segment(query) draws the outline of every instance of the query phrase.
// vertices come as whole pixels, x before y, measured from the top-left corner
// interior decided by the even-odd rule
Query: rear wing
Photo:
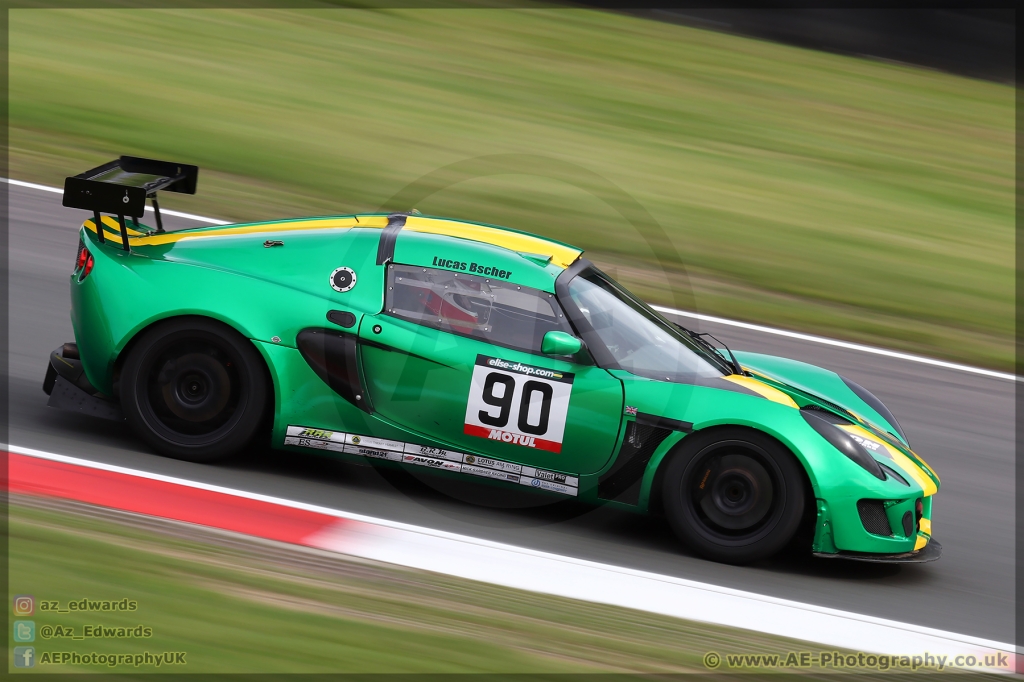
[[[120,158],[74,176],[66,178],[63,196],[63,206],[92,211],[96,222],[98,240],[104,241],[100,213],[118,215],[123,248],[129,250],[127,227],[124,216],[129,216],[138,221],[144,214],[146,200],[151,199],[157,223],[157,232],[163,232],[163,228],[156,193],[161,190],[195,195],[198,175],[198,166],[127,156]]]

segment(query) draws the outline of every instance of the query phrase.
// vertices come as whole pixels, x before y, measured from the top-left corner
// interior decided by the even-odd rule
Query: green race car
[[[196,167],[126,156],[66,181],[63,204],[93,212],[81,227],[79,251],[70,283],[75,341],[53,352],[44,384],[51,405],[127,422],[155,451],[202,463],[238,453],[268,429],[274,447],[391,467],[423,467],[448,476],[639,511],[663,512],[679,537],[690,549],[710,559],[741,564],[778,553],[802,531],[817,556],[896,562],[933,561],[942,549],[931,537],[932,500],[940,479],[910,448],[898,422],[873,394],[830,371],[794,360],[717,348],[701,335],[669,322],[582,257],[581,249],[532,234],[478,223],[404,213],[317,217],[164,232],[156,191],[196,192]],[[156,227],[141,223],[147,198],[153,201]]]

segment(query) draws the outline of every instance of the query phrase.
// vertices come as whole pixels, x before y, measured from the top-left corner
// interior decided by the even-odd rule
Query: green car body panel
[[[91,219],[81,228],[81,238],[96,262],[86,278],[77,269],[71,278],[72,322],[86,378],[102,393],[116,396],[119,366],[138,334],[160,320],[193,314],[219,320],[251,339],[265,361],[274,389],[273,445],[278,448],[309,452],[296,445],[284,445],[290,426],[357,435],[371,445],[374,438],[466,454],[463,462],[495,460],[494,477],[474,479],[489,485],[515,485],[499,480],[502,463],[521,473],[533,468],[575,483],[572,493],[582,500],[646,513],[657,498],[658,475],[673,450],[693,432],[738,425],[768,434],[789,449],[803,466],[816,509],[814,551],[822,553],[848,552],[893,555],[920,550],[930,539],[931,500],[940,483],[934,473],[908,446],[899,429],[833,372],[801,362],[753,353],[735,353],[748,374],[689,384],[660,381],[563,357],[546,356],[439,329],[393,315],[385,307],[389,268],[413,266],[499,279],[506,286],[528,287],[557,300],[556,280],[582,251],[535,235],[480,224],[410,215],[403,229],[389,233],[387,215],[360,215],[280,221],[159,233],[133,222],[130,252],[121,249],[113,219],[104,219],[107,241],[99,242]],[[495,359],[554,377],[571,377],[571,390],[559,452],[528,446],[501,437],[474,435],[464,423],[475,367]],[[355,402],[342,398],[315,370],[298,346],[299,333],[313,328],[349,333],[357,339],[364,392]],[[808,424],[800,408],[810,405],[847,412],[855,423],[846,430],[874,442],[878,459],[905,480],[878,479],[839,451]],[[616,463],[637,413],[687,425],[669,432],[625,490],[613,485]],[[856,504],[865,499],[882,501],[893,532],[888,537],[866,531]],[[330,285],[333,274],[341,265],[353,271],[355,285],[343,292]],[[921,527],[905,535],[900,521],[923,498]],[[352,325],[346,330],[326,318],[329,310],[350,312]],[[347,451],[324,450],[324,454],[350,460],[366,460]],[[466,477],[457,467],[441,467],[435,475]],[[380,251],[388,238],[393,251],[381,262]],[[536,494],[557,495],[558,486],[542,487]],[[381,466],[405,466],[384,458]]]

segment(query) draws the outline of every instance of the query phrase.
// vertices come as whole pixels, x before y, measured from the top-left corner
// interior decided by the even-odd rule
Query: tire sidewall
[[[696,433],[686,437],[672,454],[662,481],[662,495],[664,512],[673,530],[683,543],[702,556],[717,561],[739,564],[747,563],[771,556],[783,549],[796,533],[803,518],[806,503],[805,484],[806,475],[801,464],[787,448],[770,436],[752,429],[736,427]],[[709,448],[726,443],[747,446],[769,462],[775,473],[773,496],[773,518],[767,527],[750,538],[730,541],[722,538],[714,538],[697,520],[690,504],[685,484],[686,477],[703,458]]]
[[[160,322],[144,331],[130,350],[122,369],[120,391],[122,409],[130,426],[157,451],[167,456],[191,461],[206,462],[231,456],[248,444],[262,423],[267,401],[268,384],[264,362],[252,342],[227,325],[208,318],[196,317],[182,317]],[[227,423],[207,436],[189,436],[175,437],[175,432],[161,423],[150,404],[148,383],[151,368],[161,354],[176,343],[187,339],[199,339],[217,344],[237,363],[236,369],[240,386],[238,403]]]

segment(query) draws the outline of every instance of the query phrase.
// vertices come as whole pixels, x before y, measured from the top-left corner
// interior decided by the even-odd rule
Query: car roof
[[[583,249],[531,233],[493,225],[443,217],[408,214],[402,229],[412,232],[446,236],[488,244],[526,255],[550,257],[550,263],[565,269],[581,255]],[[130,233],[129,246],[134,247],[168,245],[184,240],[252,234],[361,228],[385,228],[389,221],[388,214],[359,214],[355,215],[302,218],[187,229],[171,232],[134,236]],[[104,216],[105,234],[119,229],[115,219]],[[82,226],[95,233],[93,220],[87,220]]]

